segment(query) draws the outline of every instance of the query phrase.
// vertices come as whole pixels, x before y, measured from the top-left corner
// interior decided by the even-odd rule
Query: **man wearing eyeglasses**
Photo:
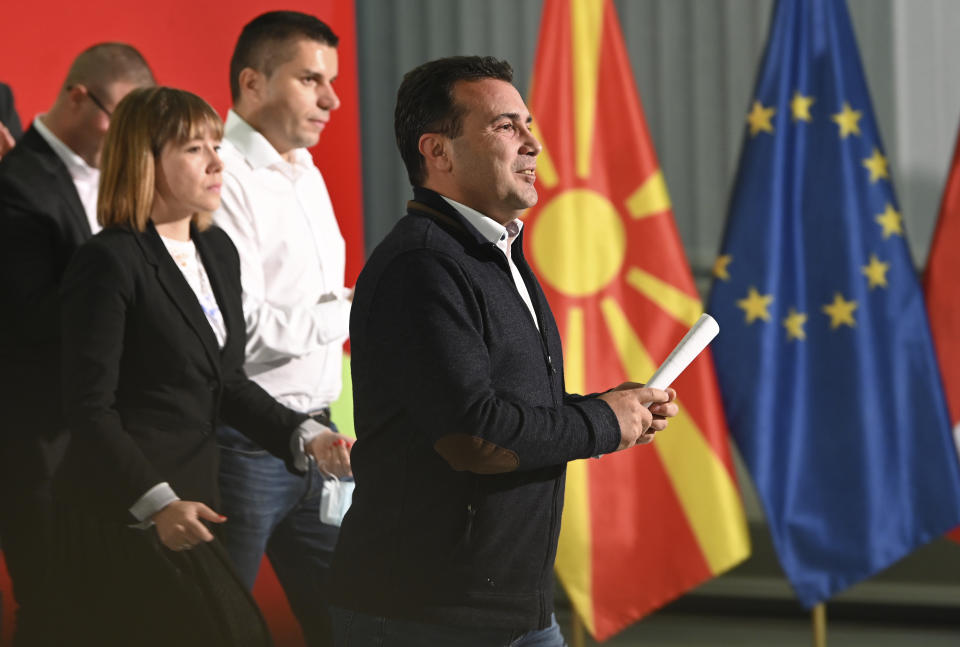
[[[51,478],[65,439],[60,411],[60,356],[58,292],[61,275],[76,248],[97,231],[96,208],[101,153],[112,110],[131,89],[155,84],[151,70],[140,53],[128,44],[104,43],[89,47],[74,60],[51,108],[35,119],[16,146],[0,162],[0,301],[5,313],[0,319],[0,483],[0,535],[18,606],[15,646],[53,644],[42,635],[57,621],[43,610],[48,594],[50,541],[52,530]]]

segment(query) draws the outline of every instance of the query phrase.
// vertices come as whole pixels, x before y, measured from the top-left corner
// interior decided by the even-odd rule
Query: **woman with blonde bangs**
[[[310,457],[329,473],[344,475],[349,471],[345,444],[336,444],[337,434],[278,403],[243,373],[245,338],[238,253],[226,234],[210,224],[210,213],[219,206],[222,164],[217,154],[223,122],[203,99],[184,91],[160,87],[132,91],[114,111],[103,152],[98,219],[105,229],[78,250],[63,278],[62,301],[64,405],[72,439],[59,475],[58,492],[70,505],[70,567],[73,590],[69,645],[270,645],[270,638],[255,603],[240,582],[207,524],[230,523],[218,513],[216,424],[222,419],[301,472]]]

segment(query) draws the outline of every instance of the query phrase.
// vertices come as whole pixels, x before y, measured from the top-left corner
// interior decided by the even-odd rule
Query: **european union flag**
[[[780,561],[801,602],[808,607],[881,570],[960,522],[960,470],[920,289],[904,235],[903,226],[846,7],[842,0],[780,0],[775,8],[769,40],[747,118],[747,129],[721,255],[717,261],[709,309],[723,330],[713,347],[729,425],[761,496]]]

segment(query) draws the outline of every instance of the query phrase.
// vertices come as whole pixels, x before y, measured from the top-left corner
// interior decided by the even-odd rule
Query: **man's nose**
[[[523,128],[523,144],[524,148],[522,151],[523,154],[528,154],[534,156],[538,156],[542,149],[542,146],[539,141],[535,136],[529,126],[525,125]]]
[[[317,105],[324,110],[332,111],[338,109],[341,104],[339,97],[331,86],[327,85],[318,97]]]

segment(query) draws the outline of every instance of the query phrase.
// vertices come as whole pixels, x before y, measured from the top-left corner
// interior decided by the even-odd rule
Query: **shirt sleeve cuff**
[[[294,431],[290,441],[294,467],[302,472],[307,472],[312,456],[307,452],[306,448],[310,442],[324,431],[329,430],[328,428],[312,419],[308,418]]]
[[[146,528],[153,525],[152,516],[171,503],[180,500],[167,482],[161,482],[151,488],[130,507],[129,511],[140,523],[133,527]]]
[[[321,298],[313,309],[313,315],[316,328],[318,334],[317,341],[323,345],[345,341],[349,336],[349,324],[352,302],[334,293],[328,293]]]

